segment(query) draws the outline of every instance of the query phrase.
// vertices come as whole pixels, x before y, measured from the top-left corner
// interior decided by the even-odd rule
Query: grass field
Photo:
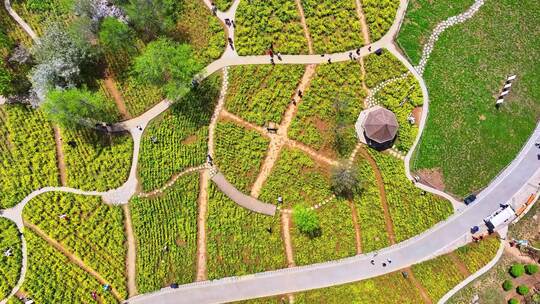
[[[274,0],[272,1],[241,1],[237,10],[236,15],[235,47],[240,55],[262,55],[273,43],[273,48],[276,53],[280,52],[284,54],[308,54],[308,46],[307,41],[304,35],[299,13],[294,1],[286,0]]]
[[[540,12],[537,8],[537,1],[500,0],[487,2],[474,17],[465,23],[451,28],[442,34],[432,54],[424,75],[430,94],[430,113],[414,163],[414,169],[435,168],[442,172],[447,191],[462,197],[483,187],[514,158],[530,135],[540,115],[540,67],[534,59],[540,57]],[[493,106],[508,74],[516,73],[517,78],[505,103],[499,111]]]
[[[0,209],[12,207],[33,191],[45,186],[55,186],[59,184],[59,175],[56,162],[56,154],[53,130],[40,111],[33,110],[20,105],[0,107],[0,183],[1,187],[0,196]]]
[[[21,291],[30,297],[37,303],[74,303],[78,304],[95,302],[92,298],[91,293],[95,290],[101,303],[118,303],[111,293],[102,291],[102,287],[99,281],[71,262],[68,258],[52,247],[28,228],[25,232],[25,236],[28,248],[28,268],[23,286]]]
[[[423,46],[431,34],[436,25],[450,17],[457,15],[467,10],[467,8],[473,4],[475,0],[444,0],[440,1],[422,0],[411,0],[408,5],[408,9],[397,39],[399,45],[414,65],[417,64],[421,58]]]
[[[74,188],[85,190],[105,191],[119,187],[127,180],[131,166],[133,150],[133,142],[129,134],[121,135],[108,135],[104,133],[89,129],[81,129],[77,130],[63,129],[61,131],[63,142],[62,148],[64,153],[67,172],[67,185]]]
[[[180,172],[189,167],[204,164],[207,153],[208,127],[213,110],[219,96],[220,76],[216,74],[207,79],[196,89],[191,91],[184,99],[177,102],[173,107],[150,123],[144,133],[142,141],[138,171],[143,191],[150,191],[160,187],[164,184],[175,174]]]
[[[21,239],[19,237],[19,232],[14,223],[4,218],[0,218],[0,252],[2,255],[0,257],[0,299],[4,299],[11,291],[16,284],[19,278],[22,259]],[[11,250],[11,256],[5,256],[3,253],[8,250]]]
[[[139,293],[154,291],[175,282],[179,284],[194,282],[196,268],[197,212],[197,202],[199,186],[199,176],[195,173],[178,179],[174,186],[170,188],[158,197],[150,198],[136,198],[132,200],[130,206],[134,231],[137,243],[137,287]]]
[[[317,66],[315,75],[308,90],[304,92],[303,101],[299,104],[297,114],[289,129],[288,136],[327,154],[334,157],[346,157],[353,149],[357,142],[354,126],[360,112],[363,108],[363,99],[367,94],[362,88],[362,80],[360,66],[356,61]]]
[[[279,65],[275,66],[267,65],[254,65],[250,66],[241,66],[231,68],[229,75],[229,85],[225,105],[227,110],[243,118],[248,121],[261,126],[268,122],[280,123],[283,115],[287,107],[291,101],[291,97],[295,95],[295,90],[303,75],[305,68],[300,65]]]
[[[99,197],[93,197],[63,193],[55,193],[49,192],[36,197],[25,207],[23,216],[26,221],[36,225],[47,235],[58,242],[69,252],[80,258],[84,263],[102,275],[123,297],[127,297],[126,284],[125,259],[126,253],[126,238],[124,234],[124,216],[121,208],[103,204]],[[32,254],[31,247],[29,253]]]
[[[269,140],[255,131],[248,130],[231,122],[219,122],[216,129],[216,139],[215,148],[216,152],[215,159],[215,163],[229,181],[235,185],[239,190],[245,193],[249,193],[253,184],[258,176],[260,169],[268,148]]]

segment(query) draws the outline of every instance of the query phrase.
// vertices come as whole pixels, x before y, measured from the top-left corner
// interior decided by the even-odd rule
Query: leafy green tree
[[[127,12],[130,21],[134,26],[137,31],[141,32],[145,41],[149,41],[171,30],[175,25],[178,14],[181,10],[181,5],[182,1],[168,0],[130,0],[127,8]]]
[[[534,264],[528,264],[525,266],[525,270],[528,275],[532,275],[538,272],[539,268],[538,265]]]
[[[296,226],[300,232],[307,235],[312,238],[320,236],[321,230],[318,216],[313,210],[309,209],[304,206],[300,205],[296,205],[293,209],[293,216],[294,222]]]
[[[85,89],[79,89],[74,88],[65,90],[53,90],[49,92],[42,106],[42,110],[46,115],[48,119],[66,128],[78,128],[82,126],[93,127],[98,123],[107,122],[111,122],[114,118],[112,107],[102,95],[93,93]]]
[[[134,49],[134,34],[130,27],[126,24],[119,21],[115,18],[109,17],[105,17],[100,25],[99,36],[99,40],[102,46],[109,52],[114,52],[114,53],[127,51],[127,53],[131,53]]]
[[[0,95],[6,96],[10,94],[11,92],[11,86],[12,76],[8,70],[2,66],[1,62],[0,64]]]
[[[349,166],[348,161],[344,160],[334,167],[332,171],[332,176],[331,180],[333,192],[338,196],[343,197],[348,199],[352,198],[356,194],[360,194],[363,189],[362,183],[359,179],[359,174],[358,170],[354,167]]]
[[[516,278],[524,274],[525,273],[525,269],[524,265],[520,264],[513,264],[510,269],[510,274],[515,278]]]
[[[517,299],[513,298],[512,298],[508,300],[508,304],[519,304],[519,301]]]
[[[519,286],[518,286],[516,290],[518,294],[523,295],[527,295],[529,292],[529,288],[525,285],[521,285]]]
[[[505,280],[502,285],[502,288],[506,291],[508,291],[512,289],[513,287],[512,281],[510,280]]]
[[[133,70],[140,82],[153,84],[163,86],[168,98],[174,101],[178,100],[190,90],[191,82],[193,77],[202,67],[201,63],[194,57],[194,53],[190,45],[177,43],[165,38],[161,38],[148,44],[143,53],[135,59]]]

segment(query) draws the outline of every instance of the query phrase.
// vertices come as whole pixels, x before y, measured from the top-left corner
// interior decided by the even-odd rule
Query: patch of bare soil
[[[181,143],[181,144],[186,145],[192,144],[197,141],[198,138],[197,135],[193,134],[195,135],[191,135],[184,139]]]
[[[420,178],[422,183],[426,184],[434,188],[439,190],[444,191],[445,187],[443,174],[440,168],[433,168],[431,169],[421,169],[416,172],[416,173]]]
[[[418,291],[419,291],[424,303],[428,304],[432,304],[432,301],[423,285],[420,284],[420,283],[415,277],[410,267],[408,268],[406,268],[405,271],[408,275],[408,277],[412,282]]]
[[[422,115],[423,109],[424,108],[420,106],[413,109],[412,114],[415,120],[415,124],[418,125],[419,125]]]

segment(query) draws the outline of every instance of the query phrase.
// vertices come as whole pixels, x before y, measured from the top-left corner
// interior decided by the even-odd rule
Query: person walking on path
[[[332,62],[331,63],[331,58],[328,58],[328,63],[331,64]]]
[[[282,61],[282,58],[280,53],[278,51],[277,56],[278,60]]]

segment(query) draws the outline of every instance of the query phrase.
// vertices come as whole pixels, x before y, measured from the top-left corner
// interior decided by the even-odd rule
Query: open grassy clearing
[[[362,81],[360,65],[356,62],[348,62],[317,66],[315,75],[308,90],[304,94],[303,100],[298,107],[298,112],[289,129],[288,136],[324,153],[334,157],[338,156],[345,157],[353,150],[357,142],[354,126],[360,112],[363,108],[363,99],[367,94],[362,88]]]
[[[230,182],[234,183],[237,188],[245,193],[249,193],[250,190],[257,177],[268,148],[269,140],[261,135],[257,131],[248,130],[231,122],[219,122],[216,129],[216,148],[215,163]]]
[[[189,167],[201,165],[205,162],[207,153],[208,127],[210,119],[219,95],[221,77],[216,74],[205,80],[198,88],[193,90],[182,100],[176,103],[173,107],[150,123],[146,129],[142,140],[140,158],[138,166],[138,172],[143,191],[150,191],[160,187],[165,183],[175,174],[180,172]]]
[[[162,194],[153,198],[134,198],[130,205],[135,236],[137,241],[137,284],[138,292],[144,293],[160,289],[174,282],[181,284],[194,282],[195,274],[195,267],[197,244],[197,201],[199,186],[199,179],[196,173],[179,178],[176,183]]]
[[[0,295],[0,299],[4,299],[11,291],[16,284],[19,278],[22,259],[22,255],[21,240],[19,236],[19,232],[15,224],[9,220],[0,217]],[[11,256],[5,256],[4,253],[10,249]]]
[[[380,39],[389,30],[392,25],[394,21],[397,10],[399,6],[400,2],[399,0],[363,0],[362,3],[363,10],[367,21],[370,34],[371,41],[376,41]]]
[[[287,266],[281,235],[279,217],[271,217],[251,212],[239,206],[227,198],[212,184],[209,190],[207,229],[208,273],[208,279],[215,279],[223,277],[243,275],[283,268]]]
[[[342,285],[327,288],[308,291],[301,293],[295,294],[295,303],[305,304],[310,303],[341,304],[342,303],[394,303],[413,304],[422,303],[422,299],[410,279],[405,279],[398,271],[390,274],[358,282]]]
[[[55,186],[59,184],[59,175],[56,162],[56,154],[53,130],[40,111],[33,110],[19,105],[10,105],[0,107],[0,183],[1,187],[0,194],[0,208],[12,207],[33,191],[45,186]]]
[[[389,246],[390,242],[385,224],[384,211],[381,202],[380,194],[373,170],[367,161],[358,155],[355,164],[359,173],[360,179],[364,188],[360,196],[355,196],[353,200],[356,206],[361,234],[361,238],[362,252],[366,253]]]
[[[25,220],[36,225],[51,238],[60,243],[65,249],[81,259],[87,265],[103,276],[123,297],[127,297],[126,285],[125,262],[126,251],[123,218],[123,213],[120,208],[103,204],[100,198],[64,193],[45,193],[35,198],[25,207],[23,215]]]
[[[412,269],[415,276],[425,288],[433,302],[438,300],[451,289],[465,278],[456,265],[448,255],[444,255],[432,260],[425,262],[413,266]],[[460,260],[466,265],[468,270],[476,271],[488,263],[495,255],[499,245],[499,241],[495,236],[484,240],[479,244],[470,244],[460,248],[455,251]]]
[[[411,0],[408,5],[407,12],[399,33],[397,40],[399,45],[413,64],[418,64],[421,57],[423,47],[436,25],[450,17],[460,14],[473,4],[475,0],[444,0],[440,1],[422,0]]]
[[[307,24],[313,42],[314,52],[320,54],[341,52],[361,47],[364,43],[361,32],[361,24],[356,9],[356,5],[354,0],[301,0],[304,11]]]
[[[280,52],[284,54],[308,54],[308,44],[303,32],[300,15],[293,0],[274,0],[272,1],[241,1],[236,13],[235,47],[236,47],[239,55],[261,55],[273,45],[274,53]]]
[[[275,66],[267,65],[253,65],[249,66],[240,66],[231,68],[229,74],[229,85],[226,100],[226,109],[250,122],[261,126],[268,122],[280,123],[283,115],[293,96],[297,93],[295,90],[302,77],[305,67],[300,65],[279,65]]]
[[[117,135],[110,135],[90,129],[82,129],[76,130],[64,129],[61,131],[63,142],[62,148],[64,152],[67,170],[68,186],[79,189],[88,190],[105,191],[119,187],[127,180],[131,165],[133,150],[133,142],[129,134]]]
[[[540,67],[535,58],[540,57],[540,13],[536,1],[503,0],[499,1],[488,1],[471,20],[451,28],[442,34],[432,54],[424,75],[430,94],[430,112],[414,164],[415,169],[441,167],[447,191],[460,196],[464,196],[483,187],[514,158],[530,135],[540,115]],[[507,76],[512,73],[518,74],[505,103],[499,111],[493,106]]]
[[[403,161],[388,154],[370,151],[371,154],[376,161],[381,171],[385,186],[390,212],[392,219],[397,242],[403,241],[416,235],[428,229],[437,223],[445,219],[453,213],[452,205],[447,201],[431,194],[427,193],[416,187],[406,178],[404,165]]]
[[[103,292],[102,287],[98,280],[74,264],[65,256],[52,247],[28,228],[25,232],[25,237],[28,248],[28,268],[23,286],[21,291],[29,296],[37,303],[93,303],[91,292],[96,291],[101,303],[119,303],[110,292]]]

